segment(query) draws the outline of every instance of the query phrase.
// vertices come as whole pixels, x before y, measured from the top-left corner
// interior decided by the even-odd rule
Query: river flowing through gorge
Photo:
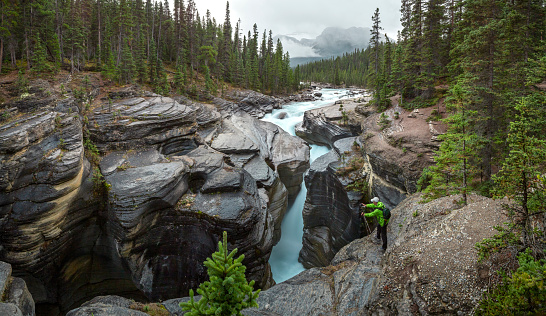
[[[303,221],[302,212],[306,198],[307,190],[303,182],[300,190],[294,201],[290,202],[281,226],[281,238],[277,245],[273,248],[269,261],[272,271],[274,279],[278,284],[296,275],[305,269],[298,260],[298,256],[302,246],[303,226]],[[338,100],[350,97],[355,97],[355,95],[350,95],[350,91],[345,89],[321,89],[322,96],[320,100],[305,102],[298,102],[289,104],[266,115],[262,120],[274,123],[292,135],[295,135],[295,127],[298,123],[302,122],[305,111],[329,105]],[[321,146],[312,144],[310,152],[310,164],[317,158],[327,153],[330,149],[325,146]]]

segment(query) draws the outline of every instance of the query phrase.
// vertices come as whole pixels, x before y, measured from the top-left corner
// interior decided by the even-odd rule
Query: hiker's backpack
[[[383,218],[387,220],[389,220],[391,216],[391,210],[389,208],[385,207],[384,206],[382,210],[383,214]]]

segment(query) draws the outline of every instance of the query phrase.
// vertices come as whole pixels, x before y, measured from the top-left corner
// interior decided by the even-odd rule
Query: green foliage
[[[368,183],[366,182],[366,178],[359,178],[352,183],[346,186],[346,190],[349,191],[354,191],[359,192],[365,195],[367,193],[368,189]]]
[[[495,228],[499,233],[490,238],[485,238],[480,242],[476,243],[475,248],[478,252],[478,261],[480,262],[486,259],[488,259],[491,254],[497,252],[510,246],[518,245],[517,244],[519,241],[519,236],[514,230],[514,225],[510,223],[506,223],[506,227],[500,226],[496,226]]]
[[[355,171],[361,170],[365,162],[363,157],[357,156],[352,157],[345,165],[345,156],[343,153],[341,157],[344,166],[339,167],[336,173],[341,176],[346,176]]]
[[[467,194],[471,189],[471,182],[478,173],[477,166],[480,160],[479,152],[483,144],[483,139],[478,136],[475,132],[474,127],[479,120],[478,112],[473,110],[468,109],[469,101],[472,98],[473,92],[467,88],[467,82],[464,77],[461,77],[458,82],[452,89],[446,103],[452,114],[444,121],[449,124],[448,132],[438,137],[443,141],[434,158],[436,165],[430,167],[428,172],[430,173],[430,185],[424,191],[425,193],[424,198],[426,202],[446,195],[457,194],[462,194],[464,203],[466,205]]]
[[[100,162],[100,156],[99,151],[98,149],[88,137],[84,137],[84,142],[85,154],[87,158],[88,158],[90,162],[96,165]]]
[[[246,268],[242,263],[244,254],[234,259],[237,249],[235,249],[228,253],[227,244],[227,234],[224,230],[223,237],[223,242],[218,242],[218,251],[212,254],[212,258],[208,257],[204,263],[208,270],[209,280],[200,285],[196,292],[203,297],[195,303],[193,290],[190,290],[190,301],[184,303],[180,303],[182,310],[188,311],[185,315],[191,316],[206,315],[242,315],[241,311],[246,308],[253,307],[258,307],[257,300],[260,290],[253,291],[254,280],[248,283],[245,277],[245,272]]]
[[[112,186],[108,183],[107,183],[99,168],[100,167],[94,167],[93,170],[92,178],[93,184],[93,190],[95,195],[99,196],[104,193],[108,192]]]
[[[20,94],[28,93],[29,87],[29,83],[28,79],[24,74],[22,70],[19,70],[16,82],[16,87],[17,89]]]
[[[420,177],[417,182],[417,191],[422,191],[424,190],[429,186],[432,179],[432,174],[429,168],[427,167],[423,169],[423,170]]]
[[[45,48],[42,44],[40,39],[36,39],[34,49],[34,53],[32,57],[32,66],[33,64],[32,71],[35,72],[47,72],[52,70],[52,69],[47,61],[47,57]]]
[[[388,118],[388,116],[384,113],[383,112],[380,116],[380,118],[378,124],[380,125],[381,129],[382,130],[386,129],[389,126],[391,122]]]
[[[522,99],[515,107],[516,112],[514,121],[510,125],[507,142],[510,150],[502,165],[502,169],[493,177],[496,185],[495,196],[500,197],[506,196],[515,201],[518,206],[511,209],[517,214],[515,223],[522,227],[524,246],[528,247],[535,242],[531,237],[531,218],[545,211],[546,198],[541,178],[544,172],[543,165],[546,160],[546,140],[544,134],[544,96],[530,96]]]
[[[543,315],[546,309],[546,289],[545,285],[546,273],[546,260],[535,260],[531,255],[530,248],[518,255],[519,267],[511,276],[504,276],[502,284],[490,292],[485,295],[476,312],[477,315]]]

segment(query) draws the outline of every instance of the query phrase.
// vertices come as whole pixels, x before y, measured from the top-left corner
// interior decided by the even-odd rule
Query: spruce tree
[[[195,303],[193,290],[190,290],[190,301],[183,303],[179,303],[183,310],[188,311],[185,315],[189,316],[210,315],[242,315],[241,311],[246,308],[253,307],[258,307],[257,300],[260,290],[253,291],[254,281],[248,282],[245,276],[246,267],[242,263],[244,254],[234,259],[237,249],[235,249],[228,253],[227,242],[227,232],[223,231],[223,242],[219,240],[218,247],[218,251],[213,253],[211,258],[207,258],[204,264],[207,268],[209,279],[200,285],[196,292],[203,297]]]
[[[510,208],[511,214],[516,215],[516,223],[522,230],[524,247],[537,246],[536,236],[533,231],[531,224],[534,216],[544,213],[546,204],[546,193],[542,185],[541,177],[544,173],[544,163],[546,159],[546,138],[544,134],[544,128],[546,113],[546,98],[539,93],[522,98],[515,107],[515,120],[511,122],[508,135],[509,153],[502,165],[502,169],[493,177],[496,184],[495,196],[500,197],[506,196],[517,202],[516,206]]]
[[[380,98],[379,96],[381,88],[380,69],[380,32],[383,28],[380,25],[381,19],[380,21],[379,10],[377,7],[372,18],[372,25],[370,41],[370,46],[372,50],[373,54],[372,62],[373,72],[372,74],[374,83],[373,97],[376,104],[380,104]]]
[[[448,131],[439,137],[443,141],[434,158],[436,165],[430,167],[429,171],[432,178],[430,184],[425,190],[425,200],[428,201],[444,196],[454,194],[462,194],[463,197],[462,204],[467,205],[467,196],[470,190],[470,186],[478,171],[476,167],[479,161],[479,151],[484,141],[475,133],[475,127],[478,115],[477,111],[468,109],[468,100],[472,98],[472,91],[467,89],[466,82],[462,77],[451,91],[451,95],[446,101],[448,108],[454,113],[444,120],[449,126]]]

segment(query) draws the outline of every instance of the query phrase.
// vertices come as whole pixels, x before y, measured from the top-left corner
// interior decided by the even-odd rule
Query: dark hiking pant
[[[382,239],[383,244],[382,245],[383,250],[386,250],[387,248],[387,224],[385,224],[382,228],[379,223],[377,226],[377,237],[378,239]]]

